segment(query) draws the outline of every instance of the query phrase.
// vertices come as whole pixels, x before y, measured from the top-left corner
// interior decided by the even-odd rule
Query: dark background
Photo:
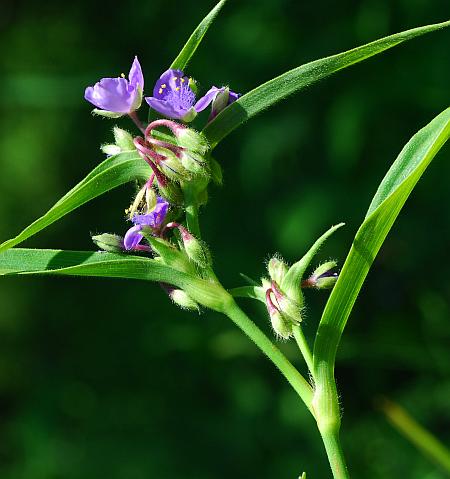
[[[206,311],[198,317],[176,309],[156,285],[133,281],[20,277],[0,280],[0,478],[5,479],[83,478],[140,479],[296,478],[304,469],[312,479],[330,477],[323,447],[312,418],[290,387],[258,350],[226,318]],[[216,272],[228,288],[242,284],[238,272],[260,278],[268,255],[278,251],[290,262],[299,258],[322,231],[342,220],[348,224],[323,247],[317,261],[333,257],[342,262],[380,180],[407,140],[449,104],[449,31],[441,31],[421,37],[333,76],[292,97],[238,129],[216,149],[216,158],[224,166],[224,187],[211,189],[210,202],[200,217],[204,234],[214,253]],[[113,121],[92,117],[83,96],[84,88],[102,77],[127,73],[135,53],[144,68],[147,95],[161,72],[166,69],[196,25],[214,4],[211,0],[183,1],[135,1],[118,4],[87,1],[69,2],[3,1],[0,5],[0,240],[10,238],[39,216],[104,158],[97,145],[110,139]],[[395,479],[399,477],[437,479],[447,477],[393,430],[375,406],[378,397],[384,394],[402,405],[445,443],[450,444],[450,284],[448,262],[450,215],[448,206],[449,150],[446,146],[416,188],[381,251],[349,321],[338,356],[337,375],[343,410],[342,441],[353,477]],[[401,30],[448,19],[448,2],[435,0],[388,0],[298,2],[293,0],[230,0],[203,42],[187,70],[205,90],[212,84],[227,84],[242,93],[291,68]],[[124,232],[128,226],[123,216],[134,190],[127,185],[83,207],[28,241],[22,246],[93,250],[89,232]],[[327,292],[310,292],[305,330],[309,338],[316,328]],[[271,335],[266,313],[260,306],[243,300],[241,305]],[[305,370],[292,343],[280,345],[298,367]],[[131,128],[125,119],[119,124]]]

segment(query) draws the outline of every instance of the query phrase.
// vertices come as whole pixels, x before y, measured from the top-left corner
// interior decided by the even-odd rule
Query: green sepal
[[[280,286],[284,278],[288,271],[288,267],[286,263],[279,256],[275,255],[268,261],[267,268],[270,278],[274,281]]]
[[[196,118],[197,114],[197,112],[194,107],[191,107],[189,111],[181,118],[182,121],[187,123],[192,121]]]
[[[93,109],[91,113],[94,115],[101,116],[112,119],[116,119],[121,117],[124,116],[124,113],[120,113],[112,112],[105,110],[97,109]]]
[[[161,258],[164,264],[176,270],[190,274],[195,274],[195,269],[185,254],[176,248],[169,242],[160,238],[152,236],[152,233],[143,229],[142,233],[153,249]]]

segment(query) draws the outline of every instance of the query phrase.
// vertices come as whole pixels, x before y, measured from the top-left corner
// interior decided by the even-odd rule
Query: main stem
[[[326,451],[334,479],[349,479],[349,475],[340,443],[339,438],[339,432],[331,431],[326,432],[321,432],[321,435]]]

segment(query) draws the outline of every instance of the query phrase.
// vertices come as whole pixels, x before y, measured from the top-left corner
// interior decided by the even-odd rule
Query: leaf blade
[[[227,0],[221,0],[216,5],[200,23],[191,35],[179,54],[172,63],[170,67],[172,69],[178,69],[182,70],[185,68],[203,39],[210,26],[224,5]]]
[[[339,342],[351,311],[370,268],[389,231],[414,187],[435,156],[450,136],[450,107],[441,113],[411,138],[383,179],[364,220],[356,235],[337,282],[328,300],[321,319],[314,344],[314,368],[321,366],[327,375],[332,377],[336,353]],[[401,180],[400,170],[408,172],[407,176]]]
[[[0,244],[0,252],[4,251],[22,242],[45,228],[80,206],[108,191],[134,179],[147,179],[151,173],[151,169],[139,156],[136,152],[124,152],[107,159],[90,172],[87,176],[58,201],[42,216],[29,225],[15,237]]]
[[[241,97],[218,114],[216,118],[207,125],[203,131],[213,147],[240,125],[258,113],[290,95],[342,69],[364,60],[415,37],[450,26],[450,21],[437,24],[423,26],[398,33],[341,53],[310,62],[293,69],[255,88]]]

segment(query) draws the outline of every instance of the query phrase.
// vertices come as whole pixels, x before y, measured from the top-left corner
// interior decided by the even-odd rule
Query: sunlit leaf
[[[329,298],[320,322],[314,348],[314,363],[316,369],[320,365],[326,370],[326,374],[331,375],[337,349],[345,325],[367,274],[380,248],[400,211],[414,187],[432,160],[450,136],[450,107],[435,118],[412,138],[403,149],[383,180],[369,208],[366,218],[357,233],[338,280]]]
[[[261,85],[242,96],[239,100],[224,109],[203,131],[212,145],[217,144],[237,127],[258,113],[296,92],[336,72],[373,56],[406,41],[427,33],[449,26],[450,21],[424,26],[398,33],[350,50],[305,64],[287,72]]]
[[[49,211],[26,228],[15,237],[7,241],[0,245],[0,252],[12,247],[18,244],[47,227],[64,216],[82,205],[106,192],[132,180],[137,179],[147,180],[151,173],[150,167],[139,156],[136,152],[124,152],[107,159],[98,166],[54,205]]]

